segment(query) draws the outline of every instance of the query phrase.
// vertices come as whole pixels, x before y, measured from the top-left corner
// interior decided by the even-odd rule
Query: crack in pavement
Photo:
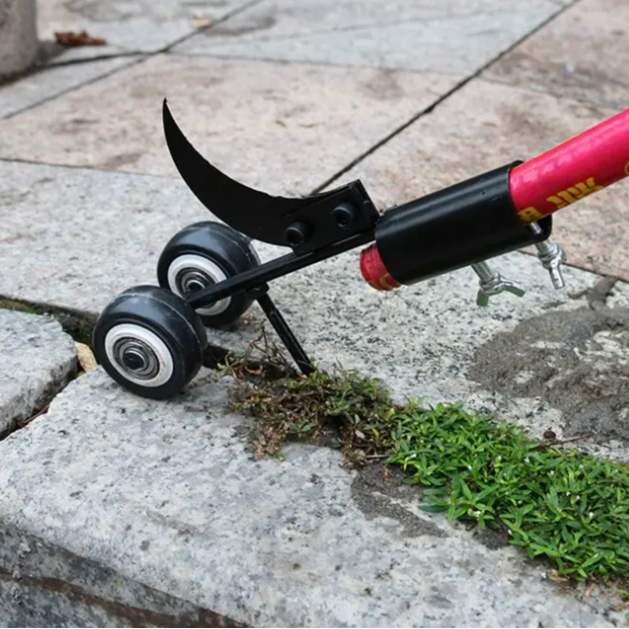
[[[0,118],[0,121],[8,120],[27,111],[31,110],[70,93],[108,77],[124,69],[125,70],[135,65],[137,65],[147,60],[151,55],[135,60],[92,78],[84,81],[79,84],[68,88],[60,92],[44,98],[36,102],[17,110],[11,112]],[[43,66],[39,71],[34,73],[32,77],[49,68]]]
[[[416,114],[361,154],[314,189],[309,194],[315,194],[321,192],[365,159],[424,116],[433,112],[438,106],[476,78],[480,77],[486,69],[510,53],[569,9],[582,0],[572,0],[574,1],[561,7],[538,25],[490,60],[477,70],[462,80],[427,107]]]
[[[59,67],[117,58],[139,56],[137,60],[121,66],[96,77],[87,80],[27,106],[0,117],[0,121],[7,120],[32,109],[108,77],[122,70],[126,70],[134,65],[144,62],[157,55],[167,53],[175,46],[200,33],[226,21],[246,10],[264,1],[265,0],[250,0],[250,2],[243,4],[207,26],[193,30],[162,47],[154,51],[148,52],[140,52],[126,51],[109,55],[103,55],[95,57],[57,62],[32,68],[24,74],[20,75],[18,79],[34,76],[42,72]],[[7,83],[12,84],[16,77]]]

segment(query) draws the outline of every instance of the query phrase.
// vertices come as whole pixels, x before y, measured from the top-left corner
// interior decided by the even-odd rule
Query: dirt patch
[[[419,517],[396,502],[403,501],[416,504],[420,502],[422,495],[421,489],[417,486],[403,484],[404,472],[395,468],[386,467],[381,464],[372,464],[361,469],[352,484],[351,488],[352,498],[368,520],[377,517],[386,517],[394,519],[403,525],[403,535],[407,537],[414,537],[425,535],[443,538],[448,534],[434,524]]]
[[[230,393],[230,405],[233,410],[251,415],[256,419],[252,428],[250,441],[256,455],[280,457],[285,444],[294,440],[341,450],[345,464],[357,468],[384,459],[392,443],[390,418],[403,407],[392,401],[388,391],[377,379],[364,377],[357,373],[336,369],[329,373],[315,369],[308,377],[298,374],[279,348],[270,342],[263,327],[261,336],[249,344],[243,356],[228,355],[221,371],[233,379],[234,385]]]
[[[522,322],[511,332],[500,333],[478,350],[467,376],[485,387],[513,397],[539,397],[553,407],[562,411],[565,424],[564,435],[569,438],[588,434],[597,444],[613,439],[629,441],[629,309],[607,307],[601,300],[588,300],[590,307],[567,312],[548,312]]]
[[[542,85],[549,93],[561,96],[569,96],[588,100],[589,105],[599,114],[596,104],[608,105],[615,100],[612,90],[623,90],[628,87],[619,77],[613,68],[601,68],[598,64],[588,68],[582,64],[572,65],[568,63],[554,61],[547,56],[540,62],[539,53],[535,56],[519,51],[514,51],[505,57],[492,68],[493,75],[516,85]],[[595,102],[591,102],[593,94],[596,98]]]
[[[509,545],[510,543],[509,537],[507,531],[503,529],[493,529],[486,528],[482,529],[478,529],[474,531],[474,535],[475,539],[486,547],[491,550],[495,550]]]
[[[127,166],[134,165],[142,157],[143,153],[139,151],[134,152],[128,152],[113,156],[104,161],[100,166],[105,170],[115,170]]]
[[[377,72],[368,82],[364,82],[361,87],[366,94],[379,100],[389,100],[399,98],[405,93],[397,79],[397,71],[390,69],[384,69]]]
[[[268,30],[272,28],[278,21],[273,12],[269,12],[265,15],[257,16],[252,16],[249,22],[243,23],[239,25],[234,25],[228,21],[220,24],[213,28],[211,32],[204,33],[208,36],[215,37],[220,35],[225,36],[235,37]],[[245,13],[245,18],[248,16]]]

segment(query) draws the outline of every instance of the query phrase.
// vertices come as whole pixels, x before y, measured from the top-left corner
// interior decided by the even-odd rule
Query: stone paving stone
[[[35,413],[43,409],[58,392],[65,387],[76,372],[76,353],[74,343],[57,322],[47,317],[7,310],[0,308],[0,436],[15,427],[17,422],[30,418]]]
[[[213,613],[255,626],[423,626],[427,625],[482,626],[610,626],[609,603],[603,596],[577,599],[557,592],[539,565],[527,564],[513,548],[488,549],[469,533],[417,510],[416,499],[397,496],[379,517],[366,500],[375,496],[356,475],[341,468],[338,455],[328,450],[291,446],[285,463],[252,460],[243,440],[245,419],[226,412],[224,384],[205,369],[181,398],[159,404],[128,395],[98,370],[80,378],[54,400],[50,413],[0,444],[0,534],[12,543],[0,544],[0,566],[7,577],[0,588],[0,623],[24,625],[65,622],[84,626],[106,621],[117,627],[128,608],[171,614]],[[522,300],[506,295],[484,311],[474,305],[476,281],[469,268],[387,295],[371,290],[359,277],[357,252],[351,252],[273,283],[273,294],[308,351],[327,368],[335,362],[385,380],[398,398],[422,396],[429,402],[457,399],[522,424],[536,435],[551,427],[559,437],[592,428],[593,438],[579,442],[583,449],[627,459],[629,414],[621,399],[628,377],[625,357],[629,284],[617,284],[608,315],[585,308],[585,300],[555,290],[533,257],[517,253],[499,259],[500,270],[530,290]],[[153,282],[155,261],[165,241],[180,227],[208,216],[175,179],[39,165],[1,163],[2,233],[0,237],[0,294],[95,313],[118,292],[136,283]],[[260,315],[257,310],[231,331],[210,332],[211,342],[241,350],[257,334]],[[497,344],[515,348],[495,361],[506,375],[483,380],[483,355]],[[568,267],[566,277],[570,292],[586,289],[600,278],[588,272]],[[568,390],[579,408],[598,402],[598,415],[575,418],[568,401],[553,405]],[[50,622],[48,583],[69,582]],[[553,382],[539,389],[509,390],[510,382],[548,378]],[[414,516],[411,532],[397,519],[407,512]],[[277,253],[277,248],[259,246],[263,260]],[[531,338],[525,326],[539,326],[539,339]],[[585,382],[573,377],[589,365]],[[575,352],[577,364],[564,359]]]
[[[613,115],[619,110],[508,86],[476,80],[442,103],[429,115],[423,117],[344,176],[343,180],[362,178],[375,198],[384,206],[404,202],[517,159],[526,160],[570,138]],[[554,236],[567,250],[570,263],[601,273],[629,279],[629,181],[625,180],[556,214]]]
[[[159,404],[124,394],[98,370],[79,379],[56,398],[45,420],[37,421],[0,443],[0,533],[7,542],[0,545],[0,621],[10,626],[93,626],[95,620],[110,626],[131,626],[119,618],[131,608],[134,617],[150,620],[169,610],[170,621],[186,619],[186,624],[160,624],[156,626],[220,626],[235,621],[251,626],[335,627],[342,626],[535,626],[606,627],[622,620],[622,612],[614,612],[603,596],[571,596],[545,576],[547,567],[525,562],[514,547],[488,547],[462,527],[448,525],[442,517],[421,512],[413,488],[399,489],[397,478],[387,482],[342,468],[339,452],[294,444],[286,449],[286,461],[254,459],[246,446],[247,420],[226,410],[225,385],[204,372],[184,399]],[[59,593],[51,606],[51,586]]]
[[[582,0],[491,67],[485,72],[488,78],[520,86],[544,91],[552,94],[590,101],[599,105],[620,110],[629,106],[629,50],[626,44],[629,33],[629,4],[623,0]]]
[[[561,9],[562,4],[546,0],[539,0],[517,5],[500,0],[467,2],[460,0],[421,2],[406,0],[382,3],[375,0],[342,2],[330,0],[309,0],[296,4],[290,0],[261,3],[212,30],[196,35],[174,49],[189,54],[211,54],[219,56],[257,58],[291,61],[435,71],[461,76],[475,71]]]
[[[570,411],[574,399],[584,407],[592,395],[588,381],[566,387],[575,394],[562,406],[554,407],[554,388],[536,389],[532,385],[516,393],[505,388],[505,380],[479,383],[472,372],[479,363],[479,352],[500,333],[513,334],[513,343],[522,343],[521,325],[528,321],[540,326],[540,334],[558,334],[553,351],[537,356],[534,341],[530,351],[523,349],[520,372],[544,370],[544,365],[568,364],[555,353],[573,354],[576,341],[566,317],[586,317],[578,327],[592,332],[578,343],[583,355],[606,355],[605,367],[596,371],[604,389],[617,384],[618,392],[626,391],[622,324],[604,349],[604,342],[605,320],[589,321],[584,297],[576,298],[579,292],[595,284],[599,276],[569,267],[565,272],[568,290],[554,291],[547,273],[533,256],[516,253],[501,258],[494,264],[505,276],[519,280],[528,292],[521,300],[508,294],[494,300],[488,310],[475,306],[477,279],[469,268],[385,295],[373,290],[360,277],[357,250],[272,282],[272,293],[309,353],[326,367],[335,363],[383,378],[398,396],[422,396],[431,401],[464,400],[522,422],[529,430],[542,432],[550,426],[558,433],[575,429],[578,413]],[[118,293],[136,284],[156,284],[155,266],[164,244],[183,226],[213,218],[176,179],[58,167],[0,162],[0,198],[6,203],[0,214],[0,267],[5,270],[0,280],[0,295],[97,315]],[[240,351],[258,335],[262,317],[257,307],[230,330],[210,331],[210,343]],[[612,396],[598,415],[607,417],[622,438],[629,440],[629,424],[624,416],[625,402]],[[610,432],[584,445],[614,453],[621,445],[610,443]],[[629,284],[621,283],[616,286],[615,307],[629,306]],[[286,250],[261,244],[257,247],[264,261]],[[513,361],[507,352],[505,369],[509,370]]]
[[[0,86],[0,119],[13,115],[22,110],[59,95],[67,90],[74,88],[132,63],[136,62],[136,59],[129,57],[121,57],[112,59],[47,68],[41,70],[34,74],[16,81]],[[2,140],[0,140],[0,147],[4,146]]]
[[[191,2],[187,0],[109,0],[105,2],[95,2],[91,0],[48,0],[38,3],[38,27],[40,39],[50,41],[55,40],[55,32],[80,31],[86,30],[90,36],[107,39],[107,46],[90,46],[64,49],[62,54],[53,58],[51,63],[127,52],[155,52],[187,35],[195,32],[195,16],[216,21],[233,11],[247,4],[246,0],[228,0]]]
[[[163,138],[161,111],[163,98],[167,96],[174,115],[197,149],[227,172],[253,186],[281,192],[307,193],[447,91],[453,84],[451,77],[374,69],[350,69],[319,66],[164,56],[155,57],[0,124],[0,157],[178,176]]]

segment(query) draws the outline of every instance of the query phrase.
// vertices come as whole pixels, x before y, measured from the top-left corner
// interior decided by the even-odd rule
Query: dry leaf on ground
[[[93,353],[91,349],[86,345],[75,341],[75,345],[80,366],[87,373],[96,369],[98,365]]]
[[[200,29],[208,27],[212,24],[212,20],[210,18],[199,15],[195,15],[193,21],[193,25],[195,29]]]
[[[71,47],[88,46],[102,46],[107,44],[107,40],[103,38],[97,38],[90,36],[85,30],[78,32],[55,32],[56,41],[60,44]]]

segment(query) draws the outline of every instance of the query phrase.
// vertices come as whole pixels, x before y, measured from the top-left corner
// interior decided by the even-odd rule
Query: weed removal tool
[[[198,372],[207,343],[207,329],[225,326],[240,318],[256,300],[302,372],[310,374],[313,365],[269,295],[269,282],[359,246],[369,245],[360,255],[361,274],[373,289],[388,291],[471,265],[480,278],[477,305],[487,306],[490,298],[505,291],[521,297],[525,290],[490,267],[486,260],[533,244],[556,289],[564,286],[561,268],[567,257],[559,245],[550,241],[553,213],[629,175],[629,109],[618,114],[528,162],[517,161],[384,212],[380,214],[359,180],[303,199],[272,196],[238,183],[204,159],[183,135],[164,100],[163,123],[168,148],[179,173],[192,192],[221,222],[198,222],[181,230],[166,245],[157,263],[158,286],[137,286],[121,293],[102,312],[93,331],[96,357],[111,378],[133,393],[161,400],[178,394]],[[250,241],[257,240],[290,248],[287,254],[262,264]]]

